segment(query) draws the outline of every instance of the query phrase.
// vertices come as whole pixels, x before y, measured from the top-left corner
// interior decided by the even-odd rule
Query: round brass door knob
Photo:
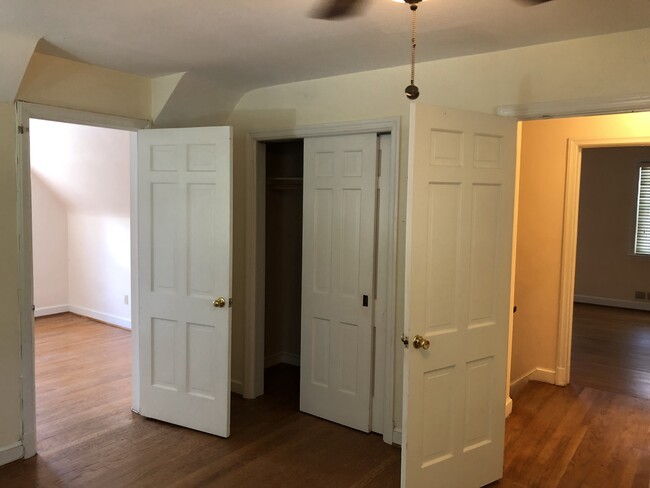
[[[430,341],[426,339],[419,335],[416,335],[413,339],[413,345],[415,349],[419,349],[421,348],[425,350],[428,350],[430,346]]]
[[[213,301],[213,306],[218,308],[222,308],[225,307],[226,303],[226,301],[224,297],[219,297]]]

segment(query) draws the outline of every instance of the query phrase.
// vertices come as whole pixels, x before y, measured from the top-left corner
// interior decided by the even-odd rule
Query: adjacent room
[[[648,242],[650,177],[647,169],[650,162],[650,146],[636,147],[623,146],[584,149],[582,156],[579,211],[571,367],[571,382],[650,400],[650,280],[650,246]]]
[[[130,158],[131,136],[128,131],[34,119],[30,123],[30,143],[36,367],[37,448],[46,456],[58,451],[72,438],[81,439],[96,435],[102,428],[101,416],[108,411],[130,409],[131,346],[130,181]]]

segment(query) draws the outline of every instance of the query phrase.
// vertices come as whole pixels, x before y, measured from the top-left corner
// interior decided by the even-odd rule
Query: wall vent
[[[647,294],[646,296],[646,292],[642,291],[635,291],[635,299],[638,300],[646,300]]]

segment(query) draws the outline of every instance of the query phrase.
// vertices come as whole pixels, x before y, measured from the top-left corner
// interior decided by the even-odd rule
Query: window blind
[[[635,241],[635,254],[645,254],[650,255],[650,164],[644,164],[640,167],[637,206],[636,236]]]

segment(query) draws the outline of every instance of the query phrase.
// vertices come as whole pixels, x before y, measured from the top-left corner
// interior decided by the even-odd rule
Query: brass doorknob
[[[226,301],[224,297],[219,297],[213,301],[213,306],[218,308],[222,308],[225,307],[226,303]]]
[[[425,350],[428,350],[430,346],[430,341],[426,339],[419,335],[416,335],[413,339],[413,345],[415,349],[419,349],[421,348]]]

